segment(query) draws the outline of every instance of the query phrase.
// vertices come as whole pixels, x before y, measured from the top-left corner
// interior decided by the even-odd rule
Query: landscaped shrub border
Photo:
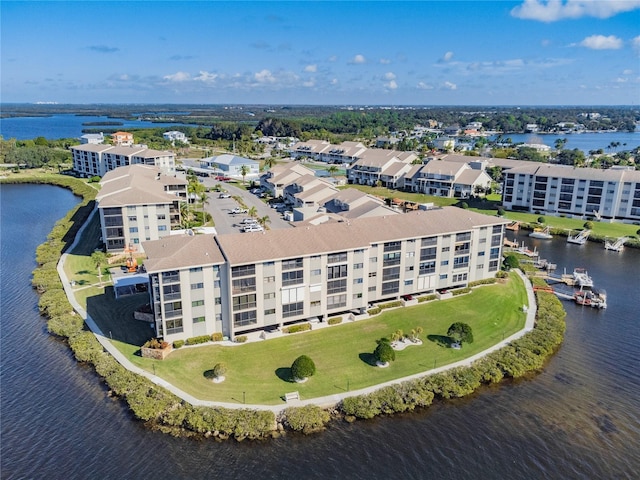
[[[55,265],[92,209],[87,207],[95,195],[95,190],[87,191],[83,201],[55,226],[45,243],[38,248],[39,267],[34,271],[34,279],[39,278],[42,282],[32,284],[42,293],[39,303],[40,312],[49,318],[47,325],[50,332],[66,338],[78,361],[90,363],[110,388],[112,393],[124,399],[136,418],[159,430],[176,434],[200,434],[219,438],[254,439],[279,435],[285,426],[293,430],[308,432],[322,429],[330,419],[329,413],[315,406],[291,407],[282,412],[278,424],[272,411],[202,407],[192,406],[149,380],[126,369],[105,351],[92,333],[84,329],[84,322],[72,309],[67,300],[64,304],[60,291],[64,294]],[[556,351],[563,339],[565,324],[562,303],[552,294],[537,291],[538,313],[535,328],[519,339],[467,367],[460,367],[426,377],[382,388],[374,393],[345,398],[336,411],[348,419],[371,418],[377,415],[408,411],[416,408],[429,406],[435,398],[446,399],[468,395],[484,384],[497,383],[505,377],[518,378],[540,369],[548,357]],[[80,180],[64,179],[73,181],[63,185],[55,182],[20,182],[25,183],[52,183],[70,188],[74,181],[90,189]],[[69,221],[82,207],[86,213],[72,225]],[[57,259],[51,254],[57,250]],[[534,278],[534,284],[542,281]]]
[[[283,333],[289,334],[312,330],[311,329],[311,324],[309,323],[300,323],[302,324],[298,324],[287,327],[282,328]]]

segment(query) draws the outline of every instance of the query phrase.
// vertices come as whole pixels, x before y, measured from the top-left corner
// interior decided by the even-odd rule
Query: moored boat
[[[574,284],[582,288],[587,287],[593,287],[593,281],[584,268],[575,268],[573,274],[573,278]]]
[[[567,243],[571,243],[580,245],[584,245],[586,242],[589,236],[591,231],[589,230],[582,230],[582,231],[575,235],[576,236],[569,235],[567,238]]]
[[[550,233],[550,227],[546,226],[548,227],[541,228],[537,228],[532,232],[528,236],[532,238],[543,239],[552,239],[553,237]]]
[[[605,240],[604,246],[606,250],[610,250],[618,252],[621,252],[624,248],[624,244],[628,238],[626,237],[620,237],[614,242],[612,242]]]

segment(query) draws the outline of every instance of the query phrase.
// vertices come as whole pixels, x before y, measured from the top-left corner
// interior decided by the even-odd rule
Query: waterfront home
[[[500,268],[505,220],[453,207],[432,210],[304,225],[293,229],[274,229],[255,234],[173,236],[143,243],[148,257],[144,264],[150,276],[150,298],[154,313],[156,335],[170,342],[195,336],[220,332],[231,339],[248,334],[268,336],[269,332],[297,323],[326,321],[330,316],[362,314],[375,302],[395,300],[405,295],[419,295],[466,285],[470,282],[493,277]]]
[[[115,169],[105,174],[100,183],[101,189],[96,197],[100,218],[102,237],[107,253],[116,253],[123,252],[125,248],[133,248],[142,252],[141,242],[162,238],[169,235],[171,230],[180,226],[180,202],[187,202],[187,180],[166,175],[157,167],[142,165],[130,165]]]
[[[119,131],[114,133],[111,135],[113,144],[120,146],[132,146],[134,142],[133,134],[126,132]]]

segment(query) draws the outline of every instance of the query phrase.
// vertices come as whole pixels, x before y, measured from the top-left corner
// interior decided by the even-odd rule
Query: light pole
[[[247,392],[243,391],[243,404],[246,404],[246,393]]]

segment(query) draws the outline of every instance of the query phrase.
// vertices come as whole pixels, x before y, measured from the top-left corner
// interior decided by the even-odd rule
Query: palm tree
[[[180,202],[180,222],[181,228],[186,229],[193,227],[193,214],[190,205],[186,202]]]
[[[268,229],[268,225],[267,224],[271,222],[269,216],[267,215],[263,216],[265,217],[261,217],[257,219],[258,223],[266,230]]]
[[[257,208],[254,206],[252,206],[248,211],[248,215],[252,218],[253,218],[257,217],[258,213]]]
[[[332,165],[328,167],[327,170],[331,177],[333,177],[337,172],[338,171],[338,167],[336,165]]]
[[[207,191],[203,191],[198,194],[198,195],[202,208],[202,224],[203,226],[206,222],[205,211],[205,207],[209,202],[208,200],[209,198],[206,192]]]
[[[240,173],[243,179],[243,186],[245,183],[245,179],[246,175],[250,172],[249,166],[245,164],[242,164],[240,168]]]
[[[107,257],[105,253],[101,251],[96,251],[91,254],[91,259],[95,266],[96,266],[100,283],[100,286],[102,286],[102,265],[107,261]]]
[[[264,166],[265,170],[268,170],[272,168],[275,163],[275,159],[272,157],[266,157],[264,161]]]

